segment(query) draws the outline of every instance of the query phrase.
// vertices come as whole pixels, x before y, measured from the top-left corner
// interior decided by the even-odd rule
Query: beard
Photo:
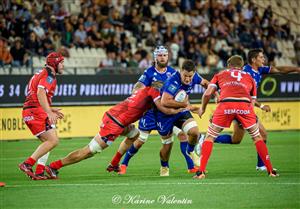
[[[158,61],[156,61],[157,66],[161,68],[167,67],[168,63],[168,60],[166,63],[162,63]]]

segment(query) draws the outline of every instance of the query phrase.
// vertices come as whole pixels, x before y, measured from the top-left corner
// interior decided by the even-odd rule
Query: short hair
[[[181,69],[189,72],[196,71],[196,68],[194,62],[191,60],[185,60],[182,65]]]
[[[258,53],[263,53],[263,50],[258,48],[254,49],[249,50],[248,55],[248,63],[251,64],[252,64],[252,59],[254,58],[258,58],[256,57],[260,54]]]
[[[227,66],[229,67],[242,68],[244,65],[244,61],[242,57],[238,55],[234,55],[230,57],[227,61]]]

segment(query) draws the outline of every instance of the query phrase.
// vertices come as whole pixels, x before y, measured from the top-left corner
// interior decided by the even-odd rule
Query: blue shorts
[[[167,115],[159,111],[158,110],[157,117],[157,129],[160,135],[162,136],[166,136],[172,133],[173,127],[176,126],[181,129],[182,129],[182,124],[187,120],[190,118],[194,118],[193,117],[189,111],[187,111],[181,112],[175,115]]]
[[[157,111],[153,109],[151,109],[147,111],[144,115],[139,121],[139,124],[138,129],[142,131],[146,131],[157,130],[156,115],[154,111]]]

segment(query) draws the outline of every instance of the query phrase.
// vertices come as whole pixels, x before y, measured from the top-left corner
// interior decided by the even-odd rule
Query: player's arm
[[[253,101],[254,105],[255,106],[266,112],[270,112],[271,111],[271,107],[269,105],[265,105],[261,103],[258,101],[257,100],[257,99]]]
[[[186,108],[188,105],[188,95],[183,102],[178,102],[174,100],[174,96],[166,92],[163,92],[161,100],[161,104],[166,107],[173,108]]]
[[[44,111],[47,113],[48,117],[49,120],[51,124],[56,124],[57,120],[57,116],[52,110],[49,104],[47,99],[46,90],[44,88],[40,87],[38,87],[37,93],[37,97],[40,104]]]
[[[300,73],[300,67],[286,66],[279,66],[275,67],[273,65],[270,70],[270,73],[279,73],[283,74],[292,73]]]
[[[139,89],[146,87],[145,86],[142,82],[138,81],[134,86],[132,90],[132,93]]]
[[[155,102],[155,104],[158,109],[159,110],[164,113],[168,115],[176,114],[184,110],[186,108],[176,108],[178,109],[166,107],[162,105],[161,100],[162,99],[157,99]]]
[[[217,88],[216,86],[212,84],[211,86],[210,84],[204,93],[202,97],[202,102],[201,107],[198,112],[199,117],[201,118],[201,116],[205,113],[207,105],[208,104],[210,100],[212,95],[216,92],[216,88]]]
[[[203,88],[207,89],[209,84],[209,81],[203,78],[202,79],[200,84]]]
[[[203,88],[207,89],[209,84],[209,81],[203,78],[202,79],[202,80],[200,84]],[[219,101],[219,95],[218,91],[215,91],[214,95],[215,99],[215,102],[218,103]]]

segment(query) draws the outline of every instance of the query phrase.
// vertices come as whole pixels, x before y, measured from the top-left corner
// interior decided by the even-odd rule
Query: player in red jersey
[[[95,154],[105,149],[120,135],[125,136],[130,140],[135,141],[139,135],[138,129],[136,129],[132,123],[136,121],[141,118],[145,111],[151,108],[154,102],[156,107],[167,114],[175,114],[183,110],[179,109],[167,108],[161,105],[160,100],[160,95],[159,90],[152,87],[145,87],[136,91],[132,95],[122,102],[116,105],[104,113],[100,127],[99,133],[92,139],[88,145],[80,149],[76,150],[72,152],[62,159],[53,162],[48,166],[46,166],[46,170],[49,175],[53,178],[57,178],[58,171],[61,167],[76,163],[87,158],[91,157]]]
[[[256,83],[250,75],[241,70],[244,64],[242,57],[235,55],[228,60],[228,66],[230,69],[221,72],[215,75],[211,81],[208,88],[203,95],[202,100],[202,105],[199,111],[199,115],[201,118],[205,111],[212,94],[220,88],[220,102],[215,111],[210,125],[209,125],[206,138],[202,146],[202,151],[199,170],[194,178],[200,179],[205,178],[205,171],[208,160],[212,151],[214,140],[224,128],[229,127],[234,119],[238,120],[241,124],[250,134],[256,146],[257,151],[267,168],[269,176],[275,177],[278,176],[272,166],[267,148],[259,131],[259,126],[254,109],[254,105],[257,93],[256,90]]]
[[[44,170],[47,159],[50,151],[57,145],[59,140],[55,128],[56,120],[63,118],[63,115],[58,108],[51,108],[51,101],[54,94],[57,82],[56,77],[57,74],[62,74],[64,69],[64,57],[60,54],[52,51],[46,58],[46,66],[32,77],[28,84],[27,95],[23,108],[22,115],[24,121],[32,133],[40,139],[42,143],[29,158],[19,165],[19,169],[32,179],[35,180],[45,179]],[[36,162],[39,161],[36,169],[36,173],[33,172],[32,168]]]

